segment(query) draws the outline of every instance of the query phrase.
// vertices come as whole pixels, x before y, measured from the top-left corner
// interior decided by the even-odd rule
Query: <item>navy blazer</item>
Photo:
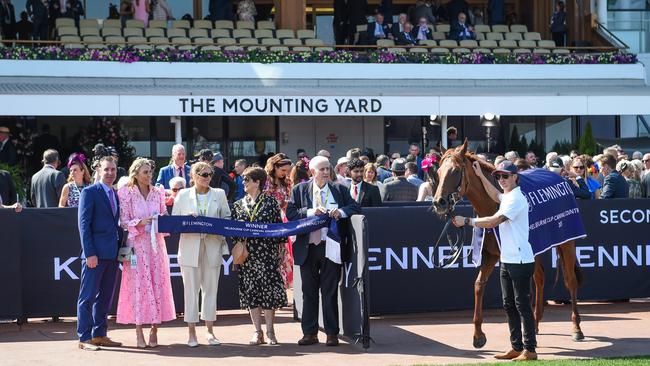
[[[371,22],[367,24],[367,29],[366,33],[369,38],[372,39],[376,38],[375,36],[376,22]],[[386,22],[384,22],[381,26],[382,31],[384,34],[384,38],[385,36],[386,40],[391,32]]]
[[[341,258],[344,262],[348,260],[348,249],[351,242],[351,231],[349,228],[350,222],[349,218],[353,215],[361,213],[361,208],[351,197],[348,188],[339,184],[329,182],[328,185],[333,198],[337,203],[340,209],[347,215],[347,219],[338,219],[338,226],[341,239]],[[307,218],[307,210],[313,208],[313,203],[312,199],[313,195],[313,180],[296,185],[292,191],[292,196],[287,206],[286,211],[287,218],[292,221]],[[297,237],[293,244],[294,264],[301,265],[305,263],[307,256],[309,247],[309,234],[297,235]]]
[[[606,176],[604,179],[603,185],[600,197],[601,199],[616,198],[629,198],[629,186],[625,178],[617,171],[613,171],[613,172]]]
[[[116,214],[113,215],[109,199],[101,183],[95,183],[81,191],[78,213],[78,221],[82,250],[81,258],[86,258],[92,256],[96,256],[100,259],[109,260],[113,260],[117,259],[118,249],[122,233],[119,223],[119,199],[115,191],[115,202],[117,207]]]
[[[166,166],[160,169],[156,184],[160,184],[164,186],[165,189],[170,189],[169,182],[174,176],[174,164]],[[190,187],[190,165],[185,164],[184,168],[185,172],[186,187]]]

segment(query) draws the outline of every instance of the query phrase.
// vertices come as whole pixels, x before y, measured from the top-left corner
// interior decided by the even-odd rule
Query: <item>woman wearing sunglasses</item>
[[[278,343],[274,330],[274,316],[275,310],[287,305],[287,295],[284,289],[284,282],[280,272],[280,246],[286,242],[287,238],[249,238],[244,241],[249,255],[238,271],[239,277],[239,295],[241,307],[249,310],[252,322],[255,328],[250,345],[259,345],[265,343],[261,324],[263,311],[266,324],[267,336],[270,344],[274,345]],[[263,194],[262,190],[267,180],[267,174],[264,169],[257,167],[246,168],[243,174],[243,182],[246,195],[234,204],[233,220],[266,223],[282,223],[281,210],[278,201],[273,197]],[[245,239],[235,238],[235,242]]]
[[[198,344],[195,327],[199,320],[199,290],[202,294],[201,309],[201,317],[205,322],[207,328],[206,339],[209,345],[220,345],[219,341],[215,336],[213,330],[213,324],[216,319],[216,306],[218,283],[222,262],[222,256],[229,253],[228,247],[224,237],[220,235],[185,233],[180,236],[177,262],[180,266],[184,287],[184,319],[189,328],[188,346],[197,348]],[[225,193],[222,189],[211,188],[209,185],[213,174],[213,169],[209,164],[202,162],[193,164],[190,171],[191,181],[191,188],[179,191],[176,197],[171,215],[188,215],[230,219],[231,214]]]
[[[570,173],[567,174],[568,178],[580,191],[580,192],[584,192],[584,195],[576,194],[576,190],[574,190],[574,194],[576,198],[583,199],[593,199],[595,195],[587,182],[587,169],[586,164],[582,156],[575,156],[570,162]],[[589,191],[589,195],[587,195],[586,191]]]
[[[591,195],[590,196],[591,199],[596,199],[599,197],[600,191],[601,186],[596,179],[592,178],[591,170],[592,171],[595,169],[594,164],[590,157],[585,155],[581,155],[573,158],[570,167],[570,171],[576,176],[576,180],[580,185],[580,181],[584,182]]]

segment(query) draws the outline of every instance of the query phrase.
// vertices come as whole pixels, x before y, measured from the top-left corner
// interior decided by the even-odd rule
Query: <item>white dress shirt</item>
[[[332,194],[328,183],[321,189],[313,180],[312,185],[313,194],[312,199],[312,208],[307,210],[307,217],[315,216],[316,209],[320,207],[325,208],[328,212],[334,210],[338,210],[341,215],[341,218],[345,218],[348,216],[342,210],[338,209],[338,204],[335,200]],[[326,248],[326,258],[330,259],[333,263],[341,264],[342,262],[341,258],[340,243],[334,241],[327,236],[328,228],[327,227],[314,231],[309,234],[309,244],[318,245],[325,240]]]

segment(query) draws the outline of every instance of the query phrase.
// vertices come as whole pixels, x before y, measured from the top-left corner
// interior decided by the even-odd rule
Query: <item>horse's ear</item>
[[[463,155],[465,155],[467,151],[467,148],[468,142],[467,138],[465,138],[464,143],[459,147],[460,149],[460,153]]]

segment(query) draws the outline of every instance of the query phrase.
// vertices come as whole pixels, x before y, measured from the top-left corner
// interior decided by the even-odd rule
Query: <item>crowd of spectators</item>
[[[417,201],[431,201],[436,192],[437,166],[441,158],[440,149],[434,148],[423,154],[418,143],[413,143],[404,157],[398,151],[388,155],[375,155],[371,149],[354,148],[347,151],[346,155],[339,158],[332,157],[329,151],[321,150],[317,154],[331,162],[331,181],[349,187],[358,184],[356,196],[360,203],[373,206],[392,201],[412,202]],[[549,152],[543,161],[531,151],[521,158],[516,151],[509,151],[490,160],[483,153],[478,156],[496,165],[505,160],[511,160],[520,171],[533,168],[543,168],[560,175],[570,183],[577,199],[650,198],[650,153],[643,154],[637,150],[629,156],[619,145],[614,145],[593,156],[574,151],[566,155]],[[81,153],[72,153],[66,161],[62,160],[58,151],[46,143],[40,144],[43,149],[41,167],[32,177],[29,192],[29,205],[35,207],[75,207],[84,188],[98,181],[97,168],[102,157],[110,156],[118,164],[116,182],[118,189],[128,182],[128,172],[119,165],[119,154],[115,148],[101,144],[96,145],[89,160]],[[245,195],[242,174],[248,166],[265,168],[269,177],[265,191],[277,198],[282,208],[286,207],[292,186],[311,180],[310,159],[302,148],[294,162],[282,153],[271,156],[265,166],[242,159],[236,161],[232,170],[225,166],[223,154],[206,149],[199,150],[193,161],[206,162],[213,171],[209,185],[223,190],[229,202],[235,202]],[[180,190],[191,186],[190,177],[190,162],[183,145],[176,145],[172,149],[170,163],[159,170],[155,184],[166,191],[166,204],[171,207],[174,198]],[[15,165],[17,160],[8,128],[0,126],[0,163]],[[11,206],[17,203],[16,194],[10,175],[5,172],[0,175],[0,196],[5,206]],[[376,187],[379,199],[363,200],[370,186]],[[451,127],[451,138],[457,136]],[[149,162],[155,169],[155,161]],[[367,184],[359,185],[362,180]]]

